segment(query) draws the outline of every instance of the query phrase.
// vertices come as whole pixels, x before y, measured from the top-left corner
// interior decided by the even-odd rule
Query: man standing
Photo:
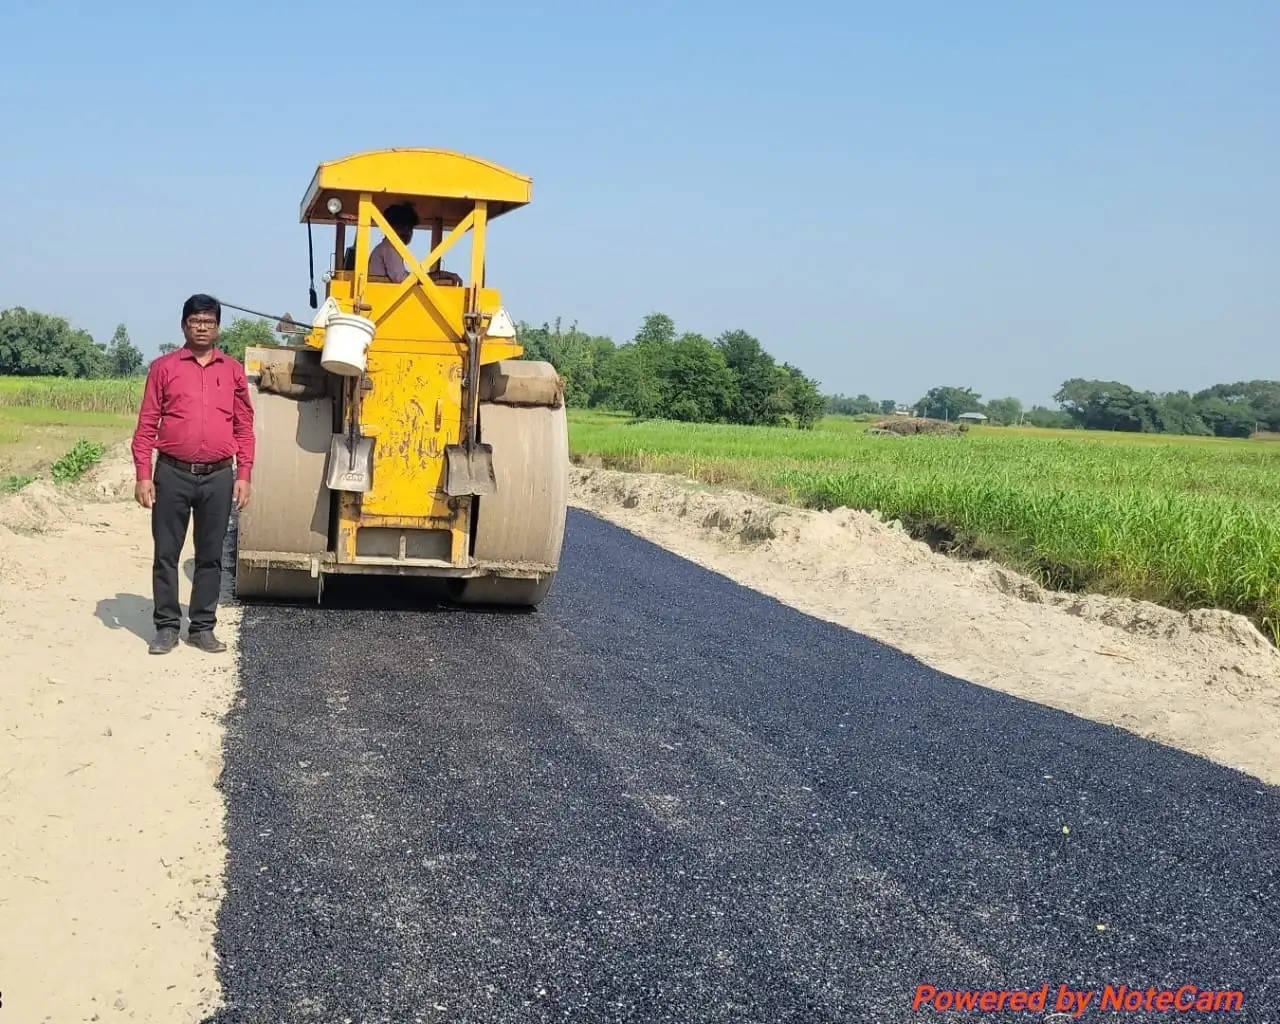
[[[181,310],[185,346],[156,359],[150,366],[132,445],[136,474],[136,500],[151,511],[154,550],[152,579],[156,636],[148,650],[154,654],[169,653],[178,642],[181,620],[178,598],[178,559],[194,512],[195,570],[190,604],[187,643],[212,654],[227,649],[214,635],[216,607],[221,588],[222,552],[233,500],[237,510],[248,504],[254,452],[253,412],[243,365],[214,347],[220,330],[221,303],[209,295],[192,295]],[[157,452],[153,479],[152,452]]]

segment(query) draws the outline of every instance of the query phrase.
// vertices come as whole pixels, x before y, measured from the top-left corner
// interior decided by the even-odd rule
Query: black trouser
[[[154,624],[157,629],[180,629],[181,615],[178,593],[178,561],[193,513],[194,527],[195,570],[189,611],[190,633],[213,630],[216,619],[216,608],[221,589],[223,547],[233,500],[234,468],[229,466],[208,474],[197,475],[157,459],[154,479],[156,495],[152,511]]]

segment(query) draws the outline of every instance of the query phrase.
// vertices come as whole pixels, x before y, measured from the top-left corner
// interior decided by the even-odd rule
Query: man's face
[[[194,347],[203,348],[211,346],[217,338],[219,324],[211,311],[201,311],[190,314],[183,323],[183,330],[186,341]]]
[[[405,245],[409,245],[413,237],[414,231],[413,227],[401,226],[397,229],[397,233],[400,239]]]

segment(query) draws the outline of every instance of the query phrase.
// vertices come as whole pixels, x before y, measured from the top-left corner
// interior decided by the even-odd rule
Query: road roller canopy
[[[486,204],[488,220],[529,203],[531,196],[531,179],[482,159],[443,149],[401,149],[365,151],[319,165],[301,204],[300,221],[316,224],[356,224],[360,195],[367,192],[380,210],[402,202],[414,206],[420,225],[440,221],[447,230],[468,216],[479,200]]]

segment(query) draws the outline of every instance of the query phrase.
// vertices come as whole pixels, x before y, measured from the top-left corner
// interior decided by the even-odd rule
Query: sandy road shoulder
[[[41,535],[0,529],[0,662],[6,666],[6,684],[0,691],[0,983],[6,1020],[65,1022],[120,1019],[173,1022],[200,1021],[219,1001],[213,938],[222,889],[224,808],[216,783],[221,770],[222,719],[234,696],[238,610],[220,608],[219,634],[228,644],[228,652],[210,657],[183,644],[164,658],[146,654],[151,633],[150,538],[148,514],[128,500],[128,465],[106,464],[78,491],[96,500],[74,502],[44,483],[0,507],[0,522],[28,526],[44,517],[46,529]],[[190,579],[180,573],[182,601],[189,598]],[[189,537],[182,560],[192,555]]]

